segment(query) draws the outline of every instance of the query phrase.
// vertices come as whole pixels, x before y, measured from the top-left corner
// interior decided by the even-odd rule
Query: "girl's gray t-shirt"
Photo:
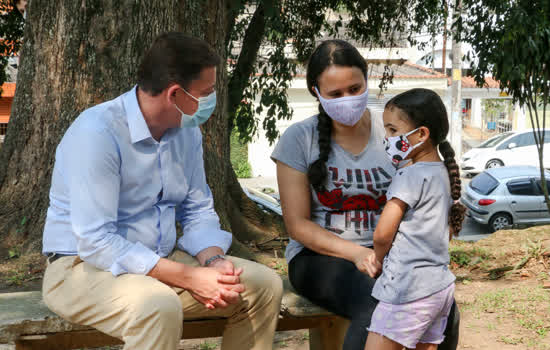
[[[371,114],[371,133],[368,144],[362,152],[356,155],[351,154],[334,142],[331,143],[332,150],[325,165],[327,169],[328,176],[324,186],[326,191],[318,192],[311,186],[311,220],[338,236],[363,246],[373,246],[373,233],[386,200],[386,192],[396,171],[384,150],[383,139],[385,134],[381,115]],[[279,161],[303,173],[307,173],[309,166],[318,159],[319,153],[317,124],[318,120],[317,115],[290,126],[282,135],[271,156],[274,161]],[[286,249],[285,255],[288,262],[303,249],[303,244],[291,239]]]
[[[455,277],[448,268],[449,260],[449,227],[448,223],[449,211],[453,201],[450,195],[450,183],[447,170],[443,162],[419,162],[398,170],[387,192],[387,199],[397,198],[405,202],[408,206],[397,232],[390,250],[384,259],[382,274],[378,277],[372,292],[372,296],[381,301],[392,304],[404,304],[433,294],[444,289],[454,282]]]

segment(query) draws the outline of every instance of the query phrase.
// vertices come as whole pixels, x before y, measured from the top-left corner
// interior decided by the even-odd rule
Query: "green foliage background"
[[[238,178],[248,178],[252,177],[252,171],[250,163],[248,161],[248,148],[247,144],[239,139],[238,131],[234,130],[231,134],[230,145],[230,160],[233,168]]]
[[[24,20],[22,15],[17,10],[12,8],[11,1],[7,0],[0,0],[0,79],[0,86],[7,80],[6,68],[8,64],[8,58],[17,54],[21,46],[21,39],[23,36]]]
[[[402,47],[408,44],[423,47],[416,39],[416,34],[422,32],[434,35],[441,32],[447,13],[446,0],[345,1],[341,0],[260,0],[254,1],[232,0],[233,23],[227,41],[227,53],[230,65],[229,69],[230,77],[228,102],[229,128],[236,126],[242,141],[249,141],[258,131],[263,130],[268,140],[272,143],[279,135],[276,125],[277,120],[292,118],[292,111],[289,107],[287,91],[293,78],[298,72],[302,73],[308,58],[321,39],[334,38],[351,39],[360,47]],[[393,73],[389,70],[382,81],[391,80]],[[260,120],[259,116],[263,111],[266,117]]]

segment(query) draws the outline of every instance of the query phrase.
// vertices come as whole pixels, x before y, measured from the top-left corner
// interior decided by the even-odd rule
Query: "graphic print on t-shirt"
[[[329,177],[327,186],[330,191],[316,192],[316,196],[321,205],[326,208],[324,224],[325,228],[338,234],[348,231],[355,231],[359,236],[366,231],[373,231],[376,225],[377,219],[381,212],[386,200],[385,194],[391,182],[391,176],[381,167],[366,169],[345,169],[345,172],[335,167],[328,167]],[[345,173],[346,179],[340,177]]]

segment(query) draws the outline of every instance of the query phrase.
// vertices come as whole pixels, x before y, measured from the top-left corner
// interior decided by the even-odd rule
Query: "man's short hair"
[[[197,79],[204,68],[216,66],[220,64],[221,60],[220,56],[203,40],[197,38],[191,37],[179,32],[168,32],[158,36],[149,50],[145,53],[137,73],[137,83],[140,88],[146,92],[154,96],[158,95],[172,83],[178,84],[185,88],[193,81]]]

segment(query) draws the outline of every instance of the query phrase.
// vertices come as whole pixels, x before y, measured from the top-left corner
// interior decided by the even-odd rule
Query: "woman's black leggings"
[[[359,271],[353,263],[343,259],[318,254],[305,248],[292,259],[289,265],[289,279],[296,291],[314,303],[334,313],[350,320],[351,322],[345,338],[343,350],[363,350],[365,345],[372,314],[378,302],[371,295],[375,280]],[[452,307],[445,332],[445,341],[437,348],[441,350],[453,350],[457,349],[459,330],[459,313],[455,303]]]

